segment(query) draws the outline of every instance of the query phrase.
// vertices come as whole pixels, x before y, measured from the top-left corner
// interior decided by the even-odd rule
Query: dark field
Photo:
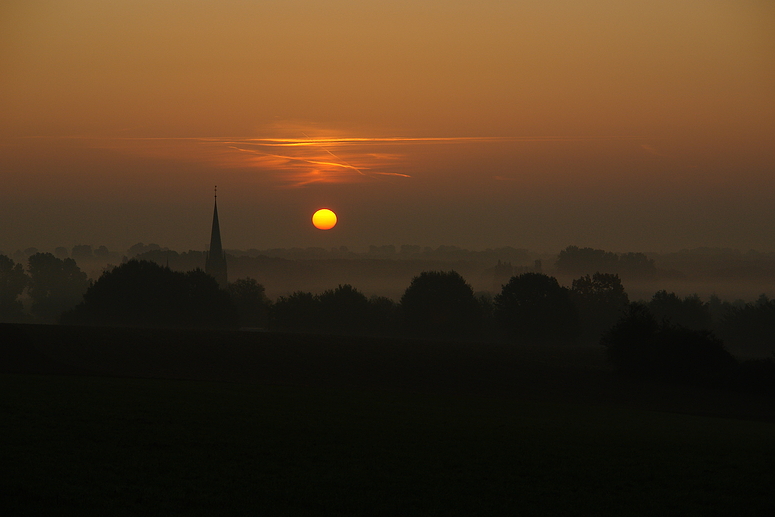
[[[775,412],[771,401],[757,395],[630,382],[609,371],[598,348],[550,348],[256,333],[135,330],[40,326],[0,326],[0,428],[2,432],[0,505],[5,515],[59,514],[166,515],[264,514],[269,515],[489,515],[518,512],[531,515],[770,515],[774,509]]]

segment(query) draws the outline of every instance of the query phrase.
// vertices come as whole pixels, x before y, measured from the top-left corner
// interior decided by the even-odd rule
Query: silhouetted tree
[[[318,296],[318,301],[320,305],[320,322],[322,329],[330,331],[348,333],[366,332],[371,323],[369,302],[366,296],[348,284],[344,284],[332,290],[327,290]]]
[[[663,320],[672,324],[695,330],[709,330],[712,325],[711,313],[707,304],[703,303],[697,295],[688,296],[682,299],[674,293],[668,293],[664,290],[660,290],[654,294],[653,298],[648,304],[649,309],[659,321]]]
[[[400,322],[398,305],[390,299],[383,297],[368,298],[350,285],[346,284],[317,295],[307,292],[297,291],[286,297],[281,295],[271,307],[270,323],[273,328],[281,330],[334,332],[339,333],[368,333],[385,334],[394,333]]]
[[[618,263],[618,257],[615,253],[609,252],[599,249],[587,248],[589,247],[581,248],[577,246],[569,246],[560,252],[555,266],[559,272],[569,274],[588,274],[595,271],[613,272],[617,271]]]
[[[748,303],[738,307],[729,307],[721,324],[721,335],[732,344],[738,347],[758,354],[765,353],[775,353],[775,300],[770,300],[763,295],[754,303]]]
[[[656,267],[653,259],[649,259],[644,253],[624,253],[620,255],[599,249],[587,248],[580,248],[576,246],[569,246],[561,252],[555,265],[559,273],[572,274],[589,274],[596,271],[621,274],[630,277],[636,277],[644,279],[653,278],[656,273]]]
[[[566,343],[575,341],[578,337],[578,316],[568,290],[560,285],[555,278],[539,273],[531,272],[512,277],[495,298],[495,316],[500,325],[513,339],[541,343]]]
[[[127,254],[130,259],[147,252],[152,251],[163,250],[158,244],[150,243],[147,246],[142,243],[138,243],[133,245],[127,250]],[[165,247],[164,250],[168,250]]]
[[[601,338],[601,343],[606,349],[608,358],[620,371],[637,376],[706,385],[718,385],[728,381],[738,361],[725,349],[722,341],[706,330],[694,330],[670,324],[667,320],[660,323],[647,307],[641,304],[631,304],[625,316]]]
[[[619,273],[628,277],[636,277],[642,279],[650,279],[655,277],[657,272],[655,263],[653,259],[649,259],[644,253],[636,253],[630,252],[619,255],[618,260],[618,266],[614,271]]]
[[[727,301],[723,300],[715,294],[712,294],[707,304],[709,313],[710,315],[712,328],[720,333],[723,328],[725,321],[731,312],[735,309],[735,305]],[[745,305],[743,302],[741,305]]]
[[[571,289],[572,299],[577,309],[583,336],[596,342],[600,339],[602,333],[612,327],[622,316],[629,303],[628,297],[618,275],[598,272],[591,276],[586,275],[573,281]]]
[[[379,257],[391,257],[395,255],[396,249],[394,245],[386,245],[380,246],[370,245],[367,254],[368,256]]]
[[[481,310],[482,318],[482,333],[489,338],[494,338],[498,333],[498,326],[495,317],[495,306],[493,296],[488,292],[480,292],[482,293],[477,293],[476,298]]]
[[[55,321],[63,312],[72,308],[81,301],[83,295],[89,286],[89,282],[86,273],[82,272],[73,259],[59,259],[50,253],[36,253],[28,258],[28,271],[30,279],[29,294],[32,300],[31,312],[47,321]]]
[[[369,331],[378,334],[394,334],[400,326],[401,317],[400,306],[391,299],[383,296],[372,296],[369,300],[370,323],[369,327]]]
[[[28,285],[30,280],[24,271],[22,264],[16,263],[10,258],[4,255],[0,255],[0,321],[10,322],[15,321],[20,321],[23,317],[23,307],[22,303],[19,299],[23,291]]]
[[[263,327],[267,325],[268,321],[268,313],[270,302],[266,296],[264,286],[260,284],[253,278],[248,277],[243,279],[239,279],[229,284],[227,290],[236,309],[239,316],[241,326],[252,327]]]
[[[309,292],[297,291],[286,297],[281,295],[273,305],[271,309],[271,324],[273,328],[284,330],[309,331],[320,329],[320,304],[318,298]]]
[[[228,328],[237,326],[238,316],[227,292],[220,289],[214,279],[201,270],[197,270],[181,273],[151,262],[133,260],[104,273],[85,293],[83,302],[63,317],[63,322],[148,327],[207,327]]]
[[[649,311],[647,306],[639,303],[632,303],[618,322],[607,332],[601,337],[601,344],[605,347],[608,359],[617,367],[626,371],[636,370],[642,365],[647,365],[654,362],[652,341],[659,329],[659,324],[653,314]],[[647,371],[651,367],[644,366]]]
[[[470,285],[456,271],[426,271],[415,277],[403,294],[400,304],[405,326],[410,332],[426,336],[442,336],[447,337],[470,336],[479,330],[481,325],[481,310]]]
[[[100,259],[107,260],[113,255],[106,246],[102,245],[93,251],[93,256]]]

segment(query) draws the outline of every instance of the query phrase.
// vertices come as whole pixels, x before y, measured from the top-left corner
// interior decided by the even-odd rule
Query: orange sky
[[[673,250],[704,245],[775,251],[775,3],[764,0],[604,0],[368,2],[357,1],[51,0],[4,1],[0,6],[0,175],[1,252],[33,246],[43,249],[84,243],[122,250],[139,240],[183,250],[207,247],[213,184],[218,184],[222,232],[227,249],[385,244],[456,245],[478,249],[506,245],[552,252],[571,244],[623,251]],[[308,218],[321,205],[338,212],[340,224],[329,232],[314,231]]]

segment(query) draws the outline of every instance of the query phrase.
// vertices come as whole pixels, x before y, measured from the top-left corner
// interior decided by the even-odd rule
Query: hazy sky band
[[[218,184],[225,247],[249,247],[396,244],[529,247],[556,251],[572,243],[622,251],[707,246],[775,249],[775,30],[775,3],[756,0],[605,0],[368,2],[291,0],[283,1],[8,0],[0,5],[0,217],[9,222],[0,236],[0,250],[90,243],[119,249],[149,240],[181,249],[204,247],[212,185]],[[322,205],[338,208],[340,223],[323,237],[309,228],[310,213]]]

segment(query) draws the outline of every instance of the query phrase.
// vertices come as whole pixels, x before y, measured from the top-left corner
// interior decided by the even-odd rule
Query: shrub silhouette
[[[268,314],[270,302],[265,293],[265,287],[252,278],[248,277],[243,279],[239,279],[229,284],[227,290],[231,298],[231,300],[239,316],[240,325],[244,327],[265,327],[268,322]]]
[[[652,278],[656,275],[656,268],[654,260],[648,258],[645,254],[629,252],[621,255],[599,249],[587,248],[580,248],[576,246],[569,246],[559,253],[555,266],[558,272],[566,274],[588,274],[594,271],[602,271],[621,274],[629,277]]]
[[[697,295],[689,296],[682,299],[674,293],[669,293],[664,290],[660,290],[654,294],[653,298],[648,304],[649,309],[659,321],[664,321],[687,328],[698,330],[706,330],[711,328],[712,324],[712,318],[708,304],[702,302]]]
[[[369,301],[366,296],[350,285],[340,285],[335,289],[325,291],[318,296],[320,323],[322,329],[335,332],[346,333],[360,333],[368,330],[371,325]]]
[[[562,273],[577,274],[582,274],[594,271],[616,271],[617,269],[619,258],[617,254],[599,249],[595,249],[587,247],[583,248],[576,246],[568,246],[559,253],[555,266],[557,270]]]
[[[85,293],[83,303],[63,317],[63,322],[127,326],[198,327],[215,327],[220,328],[237,327],[238,316],[227,292],[219,289],[216,280],[201,270],[196,270],[184,273],[176,272],[152,262],[132,260],[103,274]]]
[[[560,285],[555,278],[539,273],[525,273],[511,278],[494,300],[496,321],[513,339],[541,343],[566,343],[575,341],[578,336],[578,318],[568,290]]]
[[[21,264],[15,262],[10,258],[4,255],[0,255],[0,321],[20,321],[23,317],[23,307],[22,302],[18,299],[30,281]]]
[[[271,308],[271,325],[274,329],[297,331],[319,331],[339,333],[368,333],[385,334],[394,333],[398,323],[398,311],[396,303],[386,297],[373,297],[369,299],[349,284],[345,284],[317,295],[307,292],[297,291],[286,297],[280,296]]]
[[[320,304],[318,298],[309,292],[297,291],[286,297],[281,295],[273,305],[271,309],[271,324],[273,328],[284,330],[296,330],[305,331],[316,330],[320,328]]]
[[[400,305],[405,328],[410,332],[419,335],[444,337],[471,336],[481,328],[481,310],[470,285],[456,271],[425,271],[413,279],[401,298]]]
[[[706,330],[695,330],[673,325],[666,321],[659,323],[646,306],[639,304],[631,304],[625,316],[609,331],[601,338],[601,343],[606,349],[608,358],[620,371],[640,377],[707,385],[718,385],[727,381],[738,361],[726,350],[722,341]]]
[[[585,338],[597,342],[603,333],[612,327],[621,317],[629,304],[629,300],[618,275],[601,273],[598,272],[591,276],[587,275],[572,281],[571,295],[578,312],[582,332]]]
[[[389,298],[382,296],[373,296],[369,299],[370,317],[370,331],[380,335],[395,334],[400,327],[401,319],[400,307],[396,302]]]
[[[31,312],[47,321],[54,321],[65,311],[71,309],[80,302],[89,285],[88,275],[82,272],[74,260],[69,258],[62,260],[49,253],[35,253],[28,258],[28,271],[30,279],[29,294],[32,299]]]
[[[732,344],[759,353],[775,353],[775,300],[769,300],[766,296],[762,296],[754,303],[748,303],[740,307],[729,307],[721,323],[721,334]]]

